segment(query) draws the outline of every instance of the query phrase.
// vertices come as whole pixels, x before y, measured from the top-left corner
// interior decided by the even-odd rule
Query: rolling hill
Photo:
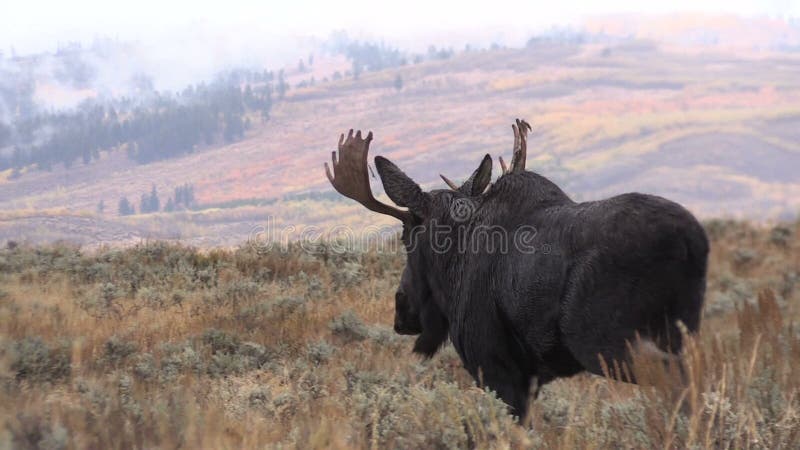
[[[629,191],[649,192],[677,200],[701,217],[725,216],[767,222],[795,217],[800,208],[800,71],[800,53],[713,49],[691,50],[643,41],[629,41],[611,45],[532,44],[526,48],[460,52],[451,58],[363,74],[357,79],[308,83],[290,90],[284,101],[274,105],[268,123],[255,118],[243,142],[201,150],[183,157],[140,165],[128,159],[123,152],[103,153],[96,163],[49,171],[26,170],[17,178],[0,172],[0,238],[38,242],[68,239],[90,246],[136,242],[142,239],[179,239],[198,246],[234,245],[249,238],[313,236],[344,224],[361,234],[367,225],[392,226],[392,219],[370,215],[353,202],[336,196],[321,171],[341,132],[354,127],[375,132],[372,154],[386,155],[427,188],[442,188],[439,172],[457,180],[466,176],[486,153],[509,156],[512,141],[509,123],[521,116],[533,124],[528,167],[556,180],[574,199],[591,200]],[[200,209],[117,217],[116,204],[123,195],[135,201],[153,185],[164,194],[185,183],[193,184]],[[320,59],[312,72],[289,74],[293,87],[312,76],[321,81],[342,61]],[[102,214],[95,211],[101,199],[107,207]],[[381,191],[377,179],[372,189]]]

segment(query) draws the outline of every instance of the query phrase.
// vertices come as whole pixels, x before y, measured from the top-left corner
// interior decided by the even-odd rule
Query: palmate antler
[[[369,145],[373,138],[372,132],[368,133],[366,139],[362,139],[360,129],[354,136],[352,128],[345,139],[344,134],[340,135],[338,146],[338,159],[336,150],[332,152],[333,175],[327,163],[324,164],[327,176],[330,182],[339,193],[360,203],[369,210],[394,217],[402,221],[410,219],[410,213],[383,203],[374,198],[370,186],[368,172],[368,157]]]
[[[507,167],[502,157],[498,158],[504,174],[517,171],[524,171],[526,163],[527,143],[527,133],[532,130],[531,126],[524,120],[516,119],[516,124],[512,124],[512,128],[514,133],[514,144],[511,165]]]

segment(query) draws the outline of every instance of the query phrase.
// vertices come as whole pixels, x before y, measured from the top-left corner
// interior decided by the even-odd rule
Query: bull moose
[[[473,173],[460,187],[443,176],[450,188],[426,192],[387,158],[376,156],[374,162],[388,197],[404,210],[378,201],[370,190],[367,158],[372,132],[364,138],[360,132],[340,136],[338,150],[333,152],[332,169],[325,163],[326,174],[337,191],[377,213],[389,215],[402,221],[402,239],[408,260],[395,296],[395,332],[418,336],[413,351],[431,358],[449,337],[469,374],[499,395],[521,419],[526,413],[532,380],[536,379],[536,391],[547,382],[584,371],[607,376],[606,363],[630,364],[635,344],[667,358],[676,358],[683,346],[679,321],[692,333],[699,327],[704,296],[709,245],[704,229],[686,208],[658,196],[630,193],[599,201],[575,203],[558,186],[540,174],[525,170],[529,124],[519,119],[512,127],[514,134],[513,157],[508,166],[500,158],[503,174],[491,185],[492,159],[488,153]],[[637,382],[631,373],[616,378]]]

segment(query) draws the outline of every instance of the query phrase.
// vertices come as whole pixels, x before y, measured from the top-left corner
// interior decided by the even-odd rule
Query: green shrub
[[[370,338],[377,343],[381,345],[388,346],[396,345],[404,342],[401,337],[390,328],[381,325],[370,326],[369,332]]]
[[[157,366],[154,357],[149,353],[143,353],[138,355],[134,358],[133,369],[133,374],[140,379],[145,380],[149,380],[157,375]]]
[[[737,307],[740,309],[745,302],[752,304],[755,302],[755,290],[751,282],[746,279],[738,277],[730,273],[725,273],[719,277],[718,286],[719,290],[711,290],[706,296],[706,300],[704,305],[705,313],[708,317],[734,311]]]
[[[221,286],[221,295],[225,297],[228,302],[245,302],[254,299],[260,290],[260,284],[250,281],[234,281]]]
[[[220,353],[227,353],[232,354],[236,352],[241,342],[239,337],[217,329],[208,329],[203,334],[202,339],[203,343],[210,347],[213,354]]]
[[[11,448],[22,449],[36,449],[63,450],[69,448],[70,441],[68,430],[58,423],[53,423],[45,415],[18,413],[14,421],[7,424],[7,428],[10,432],[11,436]]]
[[[164,307],[166,303],[164,296],[161,292],[161,290],[153,287],[145,286],[139,289],[136,295],[137,300],[144,306],[156,309]]]
[[[331,321],[329,327],[334,335],[342,339],[345,343],[367,339],[370,335],[370,330],[352,310],[348,310]]]
[[[321,339],[320,341],[314,342],[307,345],[306,352],[308,358],[311,363],[315,365],[320,365],[325,363],[332,357],[335,348],[325,341]]]
[[[295,296],[280,296],[272,302],[273,308],[280,316],[285,316],[304,308],[306,302],[303,297]]]
[[[69,344],[64,343],[51,347],[38,337],[27,337],[14,343],[12,347],[12,359],[11,368],[17,380],[26,380],[36,382],[56,382],[68,377],[71,371],[71,349]]]
[[[263,386],[259,386],[249,393],[248,398],[248,402],[249,406],[255,409],[261,410],[265,412],[271,410],[271,393],[268,387]]]
[[[329,395],[323,376],[317,370],[307,370],[300,375],[296,384],[297,388],[296,389],[302,398],[308,401],[308,396],[312,399],[318,399]]]
[[[180,289],[172,292],[170,299],[173,305],[182,306],[189,294],[185,291]]]
[[[207,373],[213,376],[219,376],[231,374],[239,374],[252,370],[260,368],[269,361],[270,355],[264,346],[251,342],[242,342],[238,337],[216,329],[209,329],[203,335],[203,342],[210,347],[212,352],[210,360],[206,368]]]
[[[121,313],[121,305],[118,304],[118,300],[124,293],[113,283],[107,282],[97,286],[89,293],[85,296],[78,299],[79,307],[94,317],[105,317],[111,315],[115,315],[119,316]]]
[[[787,298],[791,296],[800,280],[800,272],[793,270],[784,273],[782,277],[781,281],[779,285],[779,292],[783,297]]]
[[[232,353],[216,353],[212,355],[210,363],[208,364],[207,371],[210,375],[217,376],[232,374],[241,374],[251,370],[259,369],[267,363],[270,359],[270,354],[264,347],[258,344],[250,342],[244,342],[237,347]]]
[[[705,229],[710,238],[715,241],[719,240],[725,237],[731,229],[735,227],[736,224],[733,221],[724,219],[712,219],[703,223]]]
[[[272,410],[275,417],[281,420],[288,420],[296,413],[298,406],[298,399],[289,392],[284,392],[274,396],[272,403]]]
[[[752,264],[760,255],[754,250],[747,248],[739,248],[734,251],[732,256],[734,265],[735,267],[740,268]]]
[[[791,240],[792,235],[792,231],[789,227],[780,225],[774,227],[770,230],[769,241],[773,244],[780,247],[788,247]]]
[[[343,263],[334,265],[331,271],[334,287],[338,289],[355,286],[363,281],[364,277],[364,268],[358,261],[346,261]]]
[[[105,353],[105,360],[109,363],[114,365],[118,364],[130,356],[134,354],[137,350],[136,344],[113,335],[104,345]]]
[[[187,342],[183,343],[172,343],[162,344],[161,349],[163,354],[160,364],[160,376],[165,381],[170,381],[174,379],[181,373],[185,371],[200,372],[203,367],[200,357],[190,343]]]
[[[306,297],[309,299],[318,299],[324,297],[325,291],[322,282],[317,275],[308,275],[304,272],[301,272],[298,276],[298,280],[301,284],[306,286]]]

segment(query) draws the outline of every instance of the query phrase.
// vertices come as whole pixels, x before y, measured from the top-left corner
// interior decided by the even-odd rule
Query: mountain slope
[[[254,127],[242,142],[150,164],[136,165],[117,152],[92,165],[50,172],[29,171],[14,181],[0,175],[0,238],[38,240],[37,234],[23,232],[13,223],[33,211],[51,210],[90,215],[101,199],[107,211],[96,220],[114,222],[130,229],[133,237],[180,238],[202,245],[236,244],[271,221],[274,227],[315,225],[324,230],[334,225],[392,224],[391,219],[369,215],[351,201],[334,196],[321,170],[341,132],[353,127],[375,131],[372,154],[390,157],[415,179],[429,187],[442,187],[438,172],[459,180],[468,174],[485,154],[510,156],[512,120],[523,116],[535,126],[529,145],[529,168],[557,180],[575,199],[594,199],[628,191],[642,191],[662,195],[683,203],[700,216],[735,216],[761,220],[794,217],[800,207],[800,175],[792,168],[800,166],[800,55],[790,53],[693,52],[673,50],[635,41],[611,47],[552,45],[521,49],[461,53],[450,59],[360,75],[358,80],[347,79],[291,89],[284,102],[276,104],[267,124],[253,118]],[[183,183],[193,183],[199,204],[226,206],[200,211],[115,218],[117,201],[124,195],[134,202],[154,184],[162,194]],[[326,195],[306,198],[298,194],[318,192]],[[402,79],[402,90],[395,89],[396,78]]]

